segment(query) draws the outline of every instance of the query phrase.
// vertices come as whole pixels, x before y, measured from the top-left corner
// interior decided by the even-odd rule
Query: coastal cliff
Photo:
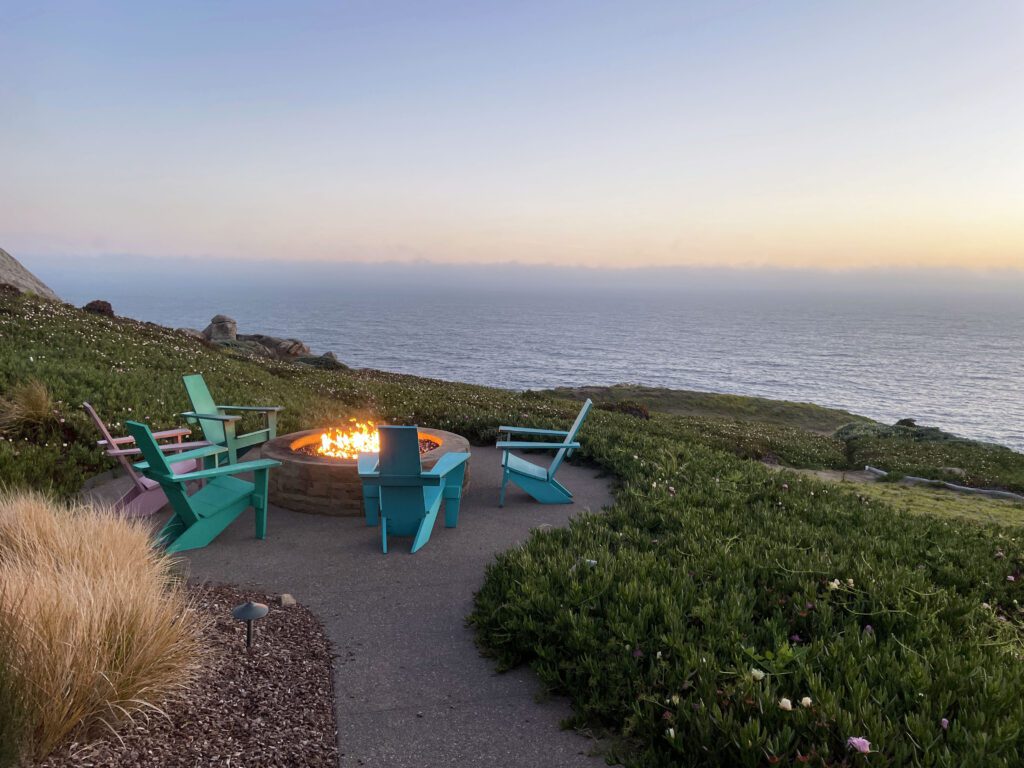
[[[4,284],[13,286],[20,291],[32,293],[44,298],[54,300],[60,300],[56,293],[27,269],[16,259],[0,247],[0,285]]]

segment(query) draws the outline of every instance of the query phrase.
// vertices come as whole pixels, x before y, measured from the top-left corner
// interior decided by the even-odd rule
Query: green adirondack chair
[[[465,469],[471,454],[467,452],[445,453],[429,471],[423,471],[420,462],[418,428],[414,426],[380,426],[380,454],[361,453],[358,463],[359,474],[363,484],[367,521],[371,525],[380,520],[382,543],[382,550],[386,555],[388,534],[414,537],[410,553],[415,553],[429,540],[441,503],[445,502],[445,526],[451,528],[457,526]]]
[[[575,439],[592,405],[592,401],[587,399],[569,431],[503,426],[499,427],[499,434],[504,433],[509,439],[497,442],[496,447],[503,450],[502,466],[503,476],[498,505],[504,506],[507,483],[512,482],[539,502],[547,504],[572,503],[573,494],[556,480],[555,476],[564,459],[581,446]],[[552,461],[548,467],[539,466],[510,452],[517,449],[547,449],[557,451]],[[517,435],[530,435],[552,438],[549,442],[514,441],[510,438]],[[561,438],[557,443],[553,438]]]
[[[251,506],[255,512],[255,534],[258,539],[266,538],[269,469],[281,465],[278,461],[267,459],[209,468],[176,475],[148,426],[139,422],[127,421],[125,426],[146,461],[139,465],[146,476],[160,484],[172,507],[174,513],[158,534],[158,541],[170,554],[206,546],[245,510]],[[204,480],[204,486],[189,496],[186,485],[193,480]],[[224,450],[216,445],[190,453],[199,456],[205,451]],[[232,475],[253,472],[253,481],[246,481]]]
[[[217,405],[214,400],[201,374],[183,375],[183,382],[194,410],[180,414],[192,423],[199,422],[205,438],[210,443],[226,446],[229,463],[234,464],[243,452],[276,437],[278,412],[284,409],[280,406],[249,406]],[[240,435],[236,433],[236,423],[242,418],[238,415],[229,415],[228,411],[237,412],[259,412],[265,415],[266,425],[263,429]]]

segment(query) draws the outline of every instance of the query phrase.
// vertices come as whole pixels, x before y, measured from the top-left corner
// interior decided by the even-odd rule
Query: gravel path
[[[408,555],[409,539],[392,539],[390,555],[381,554],[378,529],[368,528],[361,519],[307,515],[271,508],[267,541],[254,540],[252,515],[244,515],[209,547],[188,554],[193,578],[246,585],[267,593],[291,593],[321,619],[335,651],[334,677],[340,765],[434,768],[457,766],[517,768],[581,768],[606,764],[592,754],[596,743],[558,725],[570,712],[565,700],[539,697],[539,685],[529,668],[498,675],[492,662],[480,656],[464,620],[472,608],[473,596],[495,554],[523,542],[533,527],[565,525],[571,516],[585,509],[596,511],[612,502],[608,482],[589,469],[564,465],[558,478],[577,495],[573,505],[539,505],[512,487],[504,510],[497,506],[501,459],[494,448],[473,447],[472,484],[464,499],[458,529],[444,529],[441,514],[429,543],[416,555]],[[233,761],[231,765],[266,765],[258,762]]]

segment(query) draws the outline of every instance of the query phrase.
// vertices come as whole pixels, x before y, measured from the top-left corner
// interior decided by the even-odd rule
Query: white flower
[[[839,589],[840,583],[838,579],[834,579],[828,583],[828,590],[834,590]]]
[[[750,672],[751,676],[753,680],[759,682],[765,678],[766,674],[764,671],[757,668],[752,668]]]
[[[848,578],[846,581],[847,586],[851,588],[855,587],[854,586],[854,581],[852,578]]]
[[[667,734],[670,739],[674,739],[675,737],[675,733],[674,728],[671,727],[667,729]]]
[[[792,702],[787,698],[781,698],[778,705],[780,709],[787,711],[791,711],[793,707],[792,706]]]
[[[802,707],[809,708],[812,704],[812,700],[808,695],[802,698],[800,703]]]
[[[674,694],[670,699],[670,703],[674,705],[678,705],[680,702],[680,698],[678,694]]]

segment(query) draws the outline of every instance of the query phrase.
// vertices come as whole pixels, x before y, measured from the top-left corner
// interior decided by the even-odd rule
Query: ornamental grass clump
[[[0,399],[0,432],[19,434],[38,431],[57,423],[58,418],[52,396],[46,384],[38,378],[30,378],[13,386]]]
[[[100,730],[113,729],[135,714],[153,712],[189,684],[201,654],[201,619],[192,611],[181,587],[172,577],[170,560],[153,548],[145,524],[116,516],[105,510],[81,506],[63,507],[37,493],[0,492],[0,664],[0,708],[7,707],[18,714],[21,736],[18,748],[27,758],[42,758],[67,739],[86,740]]]

